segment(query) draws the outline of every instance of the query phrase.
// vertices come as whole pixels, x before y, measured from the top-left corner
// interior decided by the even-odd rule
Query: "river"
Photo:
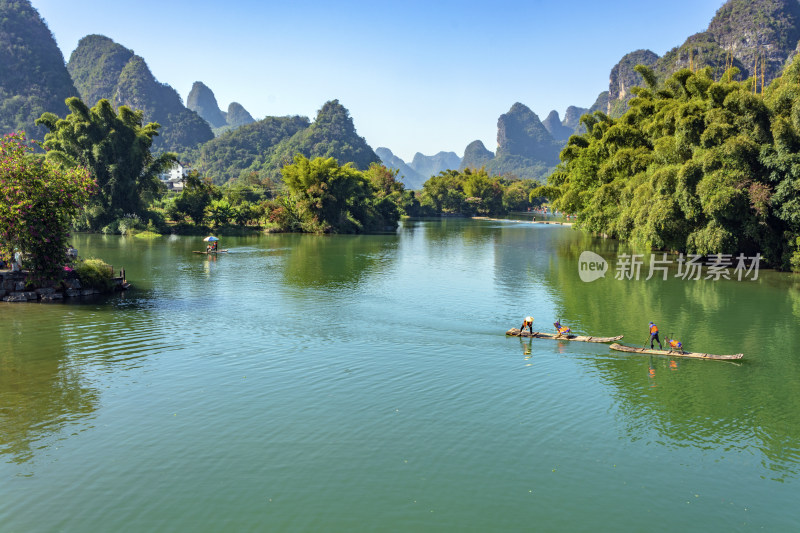
[[[125,293],[62,304],[0,304],[0,532],[63,531],[676,531],[797,531],[800,482],[800,276],[760,269],[741,278],[679,278],[676,258],[648,280],[649,252],[640,279],[628,279],[620,265],[635,250],[561,226],[508,222],[446,219],[404,222],[396,234],[372,236],[265,235],[222,239],[230,253],[215,258],[190,253],[205,248],[199,237],[164,237],[152,240],[80,234],[74,242],[82,257],[97,257],[124,269],[134,288]],[[535,317],[535,329],[550,332],[556,318],[576,332],[599,336],[623,335],[626,344],[642,346],[652,319],[665,337],[676,335],[691,350],[724,354],[744,352],[739,362],[682,359],[614,352],[605,344],[523,339],[503,335],[529,314]],[[581,281],[579,258],[590,250],[609,264],[604,278]]]

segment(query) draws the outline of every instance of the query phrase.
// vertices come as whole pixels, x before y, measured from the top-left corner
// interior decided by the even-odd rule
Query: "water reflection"
[[[305,287],[340,288],[357,286],[373,271],[383,272],[391,269],[396,255],[397,241],[394,236],[370,235],[334,235],[328,236],[296,235],[287,237],[292,241],[285,255],[285,263],[282,268],[284,280],[291,285]]]
[[[99,404],[99,393],[87,380],[80,365],[73,361],[60,336],[42,336],[39,329],[43,318],[35,313],[47,315],[46,320],[53,326],[61,306],[41,310],[43,306],[18,304],[14,307],[2,303],[0,314],[0,428],[0,453],[14,463],[21,464],[32,460],[43,443],[61,434],[73,433],[88,427]]]
[[[574,330],[595,335],[625,335],[624,343],[640,346],[648,340],[647,324],[651,320],[659,324],[663,337],[679,338],[689,350],[717,353],[746,353],[741,364],[656,357],[650,358],[613,352],[580,360],[584,366],[603,382],[611,385],[620,413],[619,419],[631,441],[652,438],[667,446],[692,446],[702,449],[752,449],[763,457],[764,466],[778,478],[800,475],[800,358],[793,356],[800,341],[797,319],[800,315],[800,291],[788,288],[786,274],[761,270],[758,281],[710,280],[689,281],[674,277],[675,267],[666,279],[615,280],[613,266],[617,253],[643,253],[606,240],[563,229],[521,228],[511,224],[500,235],[494,248],[495,280],[501,293],[509,298],[546,296],[552,299],[551,307],[540,308],[540,313],[563,318]],[[610,269],[606,276],[588,284],[578,277],[578,258],[583,250],[593,250],[608,260]],[[641,272],[647,274],[647,261]]]

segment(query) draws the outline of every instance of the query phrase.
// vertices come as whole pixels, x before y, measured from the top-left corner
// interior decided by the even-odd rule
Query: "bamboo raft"
[[[210,255],[215,254],[226,253],[228,252],[227,248],[222,250],[214,251],[193,251],[193,253],[198,254],[206,254]]]
[[[624,352],[659,355],[670,356],[686,357],[702,359],[731,360],[741,359],[743,357],[743,353],[728,355],[720,355],[704,353],[677,351],[661,350],[638,348],[622,345],[617,343],[610,344],[611,349]]]
[[[612,337],[581,336],[569,334],[560,336],[558,335],[539,332],[534,332],[532,335],[529,331],[522,332],[516,328],[512,328],[506,332],[506,336],[517,336],[527,338],[537,338],[557,340],[563,340],[587,342],[603,343],[612,342],[622,339],[623,335]]]

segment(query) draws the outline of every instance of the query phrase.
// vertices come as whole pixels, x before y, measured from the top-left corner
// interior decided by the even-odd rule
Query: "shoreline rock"
[[[127,290],[130,285],[122,275],[113,279],[114,285],[110,291],[104,291],[87,287],[82,287],[79,278],[66,278],[57,282],[49,281],[37,286],[30,281],[28,272],[20,271],[0,270],[0,301],[7,302],[43,302],[64,301],[72,299],[77,299]]]

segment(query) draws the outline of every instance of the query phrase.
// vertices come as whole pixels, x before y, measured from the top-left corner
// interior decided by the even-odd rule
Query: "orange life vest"
[[[680,348],[682,347],[682,343],[677,340],[669,340],[668,342],[671,348]]]
[[[570,332],[570,328],[569,328],[565,326],[558,328],[559,335],[560,334],[565,334]]]
[[[654,323],[651,327],[650,325],[650,331],[651,335],[657,333],[658,333],[658,329],[656,325]]]

